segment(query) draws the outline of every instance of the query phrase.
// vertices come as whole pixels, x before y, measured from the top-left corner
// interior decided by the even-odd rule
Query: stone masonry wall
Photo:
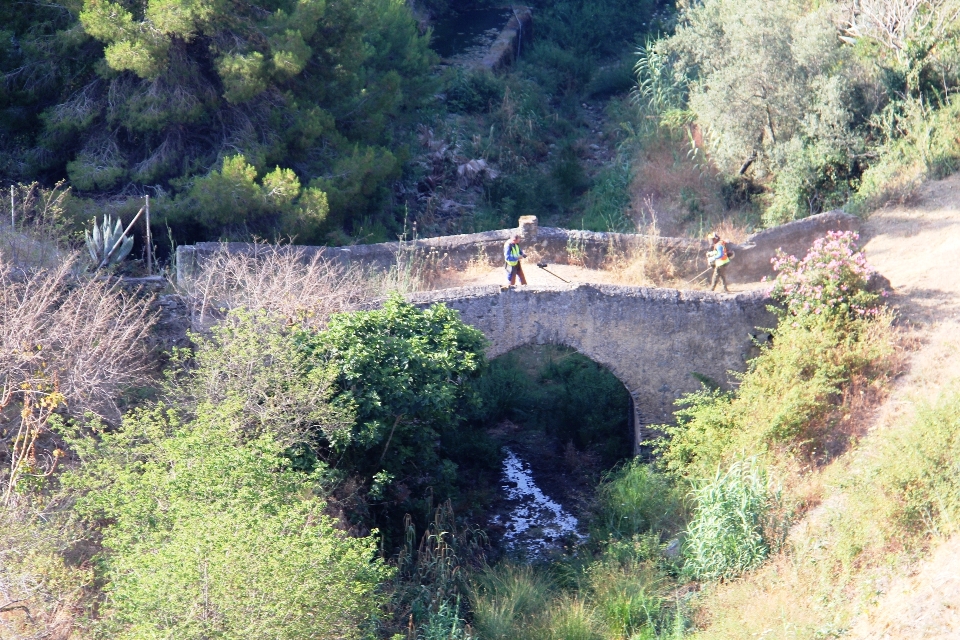
[[[577,263],[596,268],[601,266],[611,252],[660,250],[670,252],[682,278],[689,279],[707,267],[704,255],[708,248],[706,240],[570,230],[537,226],[533,217],[533,224],[524,226],[524,247],[532,259],[557,264]],[[427,257],[440,268],[462,268],[472,261],[481,261],[493,265],[502,264],[502,244],[518,229],[506,229],[481,233],[419,239],[412,241],[338,247],[290,247],[302,251],[307,260],[317,253],[335,261],[385,269],[397,263],[399,257]],[[839,211],[831,211],[751,235],[742,243],[732,246],[736,252],[734,261],[728,269],[728,280],[732,283],[757,282],[764,276],[773,276],[770,261],[778,248],[802,257],[814,241],[830,230],[855,230],[859,228],[859,219]],[[177,283],[185,284],[194,278],[205,259],[222,249],[240,253],[257,252],[257,245],[246,243],[226,243],[204,242],[177,247]]]
[[[410,296],[410,301],[424,307],[439,301],[459,311],[465,322],[481,330],[489,339],[488,357],[493,358],[526,344],[561,344],[572,348],[607,368],[621,380],[633,398],[635,450],[651,435],[647,425],[671,422],[675,400],[683,393],[698,390],[701,384],[691,373],[703,373],[728,388],[732,381],[729,371],[743,371],[754,344],[751,338],[757,327],[772,327],[776,319],[765,309],[770,300],[761,292],[730,295],[622,286],[579,284],[502,290],[497,285],[449,289]]]

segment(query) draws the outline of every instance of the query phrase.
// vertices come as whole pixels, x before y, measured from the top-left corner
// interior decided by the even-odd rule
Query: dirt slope
[[[892,301],[900,306],[902,317],[920,341],[920,347],[910,355],[906,376],[902,376],[879,414],[874,430],[884,428],[909,417],[915,400],[934,398],[960,376],[960,179],[959,175],[925,185],[911,204],[882,210],[872,215],[862,233],[866,253],[871,263],[890,280],[895,293]],[[877,603],[857,620],[847,637],[863,640],[942,640],[960,638],[960,535],[935,544],[925,559],[912,568],[909,574],[894,579],[883,591]]]

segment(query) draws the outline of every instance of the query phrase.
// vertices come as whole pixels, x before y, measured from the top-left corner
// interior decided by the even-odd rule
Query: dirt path
[[[921,345],[910,355],[906,374],[900,378],[888,400],[880,410],[874,431],[910,418],[915,401],[934,398],[960,376],[960,264],[957,253],[960,248],[960,174],[945,180],[924,185],[913,204],[878,211],[869,219],[862,234],[868,259],[883,274],[890,279],[902,317]],[[942,640],[960,638],[960,535],[934,544],[926,558],[890,583],[877,603],[856,621],[847,637],[859,640]]]

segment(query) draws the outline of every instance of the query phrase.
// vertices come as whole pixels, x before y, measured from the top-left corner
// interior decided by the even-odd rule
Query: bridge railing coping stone
[[[600,267],[611,253],[649,250],[654,247],[669,253],[681,278],[689,278],[706,268],[704,253],[708,247],[706,240],[539,227],[535,216],[522,216],[518,228],[373,244],[336,247],[289,245],[281,249],[297,253],[308,261],[318,254],[330,260],[373,268],[388,269],[402,259],[418,255],[431,256],[438,268],[462,269],[472,262],[484,261],[493,266],[501,263],[503,243],[519,230],[530,258],[557,264],[577,264],[594,268]],[[832,230],[858,230],[860,219],[840,211],[831,211],[753,234],[742,243],[731,245],[737,253],[728,271],[728,280],[733,283],[755,282],[773,274],[770,262],[779,247],[792,255],[803,256],[815,240]],[[176,252],[176,277],[178,285],[187,285],[196,278],[204,261],[221,250],[255,255],[265,246],[252,243],[201,242],[193,245],[180,245]]]

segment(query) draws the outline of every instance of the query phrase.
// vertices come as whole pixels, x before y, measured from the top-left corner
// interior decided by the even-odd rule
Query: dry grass
[[[471,282],[484,278],[494,266],[483,254],[479,253],[462,268],[457,268],[451,265],[444,266],[441,261],[436,270],[430,272],[428,277],[423,278],[423,290],[434,290],[461,286],[463,282]],[[534,250],[528,251],[527,262],[532,263],[540,258]]]
[[[658,224],[665,234],[671,236],[693,235],[698,236],[712,229],[716,222],[723,219],[727,213],[725,205],[720,195],[721,189],[714,168],[701,157],[690,154],[690,146],[688,140],[663,137],[648,143],[639,153],[634,162],[635,168],[634,178],[630,187],[632,209],[636,212],[640,226],[650,223],[645,214],[653,206],[658,212]]]
[[[643,286],[678,286],[682,283],[676,253],[660,242],[660,233],[656,216],[653,216],[650,224],[643,230],[644,240],[641,247],[610,246],[602,269],[612,274],[614,283]]]

